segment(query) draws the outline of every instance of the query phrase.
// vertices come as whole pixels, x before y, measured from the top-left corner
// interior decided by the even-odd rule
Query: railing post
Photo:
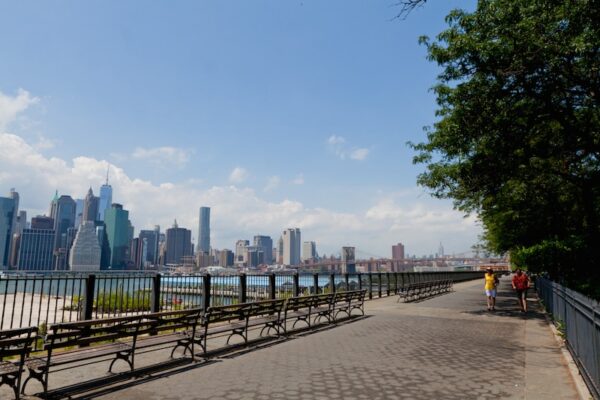
[[[394,294],[396,294],[397,295],[399,291],[398,284],[398,272],[394,272],[394,280],[395,284],[394,288]]]
[[[299,274],[298,272],[297,272],[296,271],[293,275],[293,286],[292,288],[293,296],[296,297],[300,296]]]
[[[276,274],[273,273],[269,274],[269,298],[273,300],[276,299],[276,282],[275,275]]]
[[[330,273],[329,280],[329,284],[331,288],[331,293],[336,293],[335,280],[335,275],[334,273]]]
[[[382,273],[380,272],[378,272],[379,285],[378,286],[378,297],[381,298],[382,296]]]
[[[369,299],[371,299],[373,298],[372,294],[373,284],[372,273],[368,273],[368,285]]]
[[[239,278],[239,288],[238,299],[239,303],[246,303],[247,301],[247,277],[245,273],[240,273]]]
[[[346,288],[346,291],[350,291],[349,280],[349,273],[345,273],[344,275]]]
[[[361,290],[363,289],[362,284],[362,275],[359,271],[359,273],[357,273],[358,285],[358,289]]]
[[[88,320],[92,319],[93,307],[93,303],[95,295],[95,290],[96,276],[93,274],[89,274],[85,280],[85,294],[83,307],[80,308],[80,313],[79,320]]]
[[[211,295],[211,278],[210,274],[207,274],[203,276],[203,307],[205,312],[210,307]]]
[[[313,276],[313,282],[314,290],[314,294],[319,294],[319,275],[318,273],[314,273]]]
[[[161,288],[161,275],[157,273],[157,274],[152,277],[152,281],[151,304],[151,312],[160,312],[161,310],[160,298]]]
[[[386,272],[386,278],[387,282],[386,289],[386,295],[389,296],[390,296],[390,273],[388,272]]]

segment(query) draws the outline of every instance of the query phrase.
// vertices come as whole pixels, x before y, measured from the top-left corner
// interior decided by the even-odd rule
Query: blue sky
[[[392,20],[398,10],[391,1],[218,1],[164,2],[120,1],[0,2],[0,108],[0,132],[4,132],[4,155],[0,154],[0,190],[4,192],[14,185],[22,195],[22,205],[33,213],[44,212],[53,189],[82,198],[88,186],[98,187],[102,169],[110,168],[114,175],[115,199],[130,208],[135,228],[170,224],[174,218],[196,232],[198,202],[213,207],[213,242],[218,248],[234,246],[231,241],[264,232],[275,237],[287,226],[300,225],[305,240],[316,240],[321,253],[337,252],[341,245],[356,245],[360,253],[387,256],[392,243],[405,242],[408,253],[432,254],[441,240],[449,253],[469,250],[480,230],[472,218],[464,221],[448,201],[431,200],[414,182],[422,166],[413,166],[407,141],[423,141],[422,127],[434,121],[435,100],[429,90],[439,69],[425,59],[425,49],[416,42],[420,34],[433,36],[445,28],[444,17],[453,7],[473,7],[473,2],[430,2],[403,20]],[[18,159],[8,152],[8,142],[27,151]]]

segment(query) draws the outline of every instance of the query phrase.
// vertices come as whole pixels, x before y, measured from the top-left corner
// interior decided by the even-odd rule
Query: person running
[[[519,267],[512,279],[512,287],[516,292],[518,299],[521,312],[527,312],[527,290],[529,287],[529,278]]]
[[[495,307],[497,290],[496,290],[498,283],[498,279],[491,268],[487,268],[486,271],[484,278],[485,278],[485,293],[487,297],[487,307],[488,311],[495,311]]]

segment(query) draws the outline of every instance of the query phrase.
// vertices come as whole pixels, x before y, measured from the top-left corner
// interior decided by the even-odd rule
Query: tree
[[[596,0],[480,0],[474,13],[454,9],[446,18],[449,27],[433,41],[426,37],[419,39],[428,48],[428,58],[443,68],[433,89],[437,97],[437,121],[427,132],[427,142],[412,145],[417,152],[413,162],[426,164],[426,171],[418,177],[418,183],[431,189],[434,196],[453,199],[456,208],[467,213],[476,213],[484,224],[486,245],[495,253],[510,251],[516,261],[535,271],[549,271],[556,277],[576,284],[590,277],[600,284],[600,258],[596,249],[600,247],[600,113],[599,105],[600,83],[600,2]],[[549,268],[548,253],[559,259],[554,268]]]

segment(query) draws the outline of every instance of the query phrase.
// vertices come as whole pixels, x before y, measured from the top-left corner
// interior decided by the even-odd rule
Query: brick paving
[[[469,282],[458,284],[455,292],[416,303],[396,303],[395,297],[374,300],[366,303],[368,317],[351,321],[331,328],[299,335],[287,340],[268,343],[258,348],[213,358],[210,362],[187,363],[159,371],[154,370],[136,379],[125,379],[81,393],[71,388],[54,392],[54,398],[79,398],[153,400],[199,399],[225,400],[252,399],[551,399],[575,399],[579,398],[558,344],[534,301],[533,311],[524,316],[518,311],[516,300],[508,290],[508,282],[503,281],[496,313],[487,312],[481,282]],[[102,363],[51,375],[51,388],[72,384],[95,377],[102,377],[106,368]],[[151,364],[166,355],[157,352],[140,356],[136,362]]]

